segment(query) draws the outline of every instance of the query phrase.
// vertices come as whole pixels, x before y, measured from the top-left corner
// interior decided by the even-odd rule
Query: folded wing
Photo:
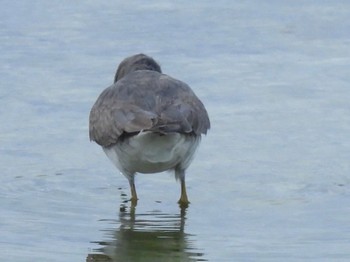
[[[141,70],[132,73],[126,76],[102,92],[91,110],[89,122],[90,139],[105,147],[115,144],[123,133],[131,133],[146,130],[162,133],[168,133],[175,132],[200,135],[205,134],[210,127],[210,124],[207,112],[201,102],[192,91],[189,86],[182,82],[160,73],[153,71]]]

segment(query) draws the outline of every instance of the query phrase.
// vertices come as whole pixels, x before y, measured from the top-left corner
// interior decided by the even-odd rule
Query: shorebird
[[[203,104],[187,84],[162,73],[160,66],[153,58],[143,54],[138,54],[125,58],[119,65],[114,78],[114,84],[105,89],[100,95],[91,110],[89,120],[89,133],[90,139],[100,145],[110,160],[129,181],[131,192],[131,203],[137,205],[137,196],[135,184],[135,173],[156,173],[174,169],[175,178],[181,182],[181,195],[178,203],[182,206],[187,206],[189,202],[186,191],[185,176],[185,171],[189,166],[201,139],[201,134],[206,134],[210,126],[208,114]]]

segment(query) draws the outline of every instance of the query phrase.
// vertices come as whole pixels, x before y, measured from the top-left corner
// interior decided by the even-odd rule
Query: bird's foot
[[[138,199],[137,198],[133,198],[133,196],[130,200],[131,204],[131,207],[136,207],[137,205]]]
[[[181,197],[178,202],[178,203],[181,209],[182,208],[188,208],[188,207],[190,203],[187,198],[188,197],[184,198]]]

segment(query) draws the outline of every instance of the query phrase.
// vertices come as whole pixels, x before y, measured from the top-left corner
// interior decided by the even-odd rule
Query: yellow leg
[[[186,189],[185,178],[183,178],[185,177],[181,178],[181,194],[180,198],[178,202],[181,208],[182,207],[188,207],[189,203],[190,203],[188,199]]]
[[[137,204],[138,199],[137,196],[136,189],[133,179],[129,181],[131,193],[131,198],[130,200],[132,204],[132,206],[136,206]]]

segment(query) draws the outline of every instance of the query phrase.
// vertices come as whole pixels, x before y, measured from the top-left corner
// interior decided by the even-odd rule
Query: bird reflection
[[[97,242],[101,247],[95,250],[96,254],[89,254],[86,261],[90,262],[121,261],[190,261],[206,261],[201,253],[196,250],[191,239],[194,236],[185,233],[186,208],[181,208],[178,214],[169,214],[158,211],[146,212],[148,213],[135,214],[135,208],[131,208],[127,212],[124,206],[119,213],[119,218],[116,222],[121,225],[117,229],[107,230],[107,237],[111,240]]]

